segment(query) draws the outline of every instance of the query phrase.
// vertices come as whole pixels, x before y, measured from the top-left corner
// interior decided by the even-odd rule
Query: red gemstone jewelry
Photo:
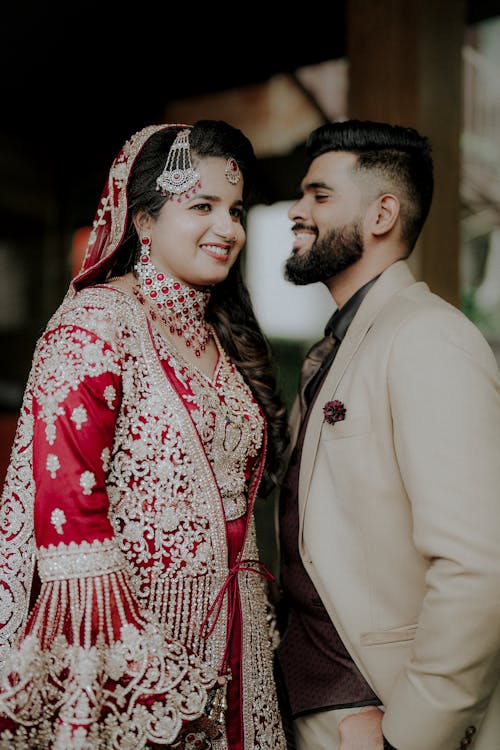
[[[234,185],[238,183],[241,177],[241,173],[237,162],[233,157],[227,159],[225,169],[225,175],[228,182]]]
[[[204,318],[205,313],[210,297],[210,290],[197,290],[157,270],[151,261],[150,254],[150,237],[142,237],[141,242],[141,251],[139,260],[134,267],[141,291],[153,302],[158,310],[159,316],[170,332],[182,338],[187,348],[192,348],[198,358],[204,350],[211,336],[211,331]]]

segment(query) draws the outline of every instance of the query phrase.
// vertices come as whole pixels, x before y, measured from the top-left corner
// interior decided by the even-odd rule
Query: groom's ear
[[[398,198],[394,195],[390,193],[385,193],[374,201],[368,209],[366,217],[367,223],[365,226],[372,234],[379,236],[390,232],[396,224],[400,215],[400,203]]]

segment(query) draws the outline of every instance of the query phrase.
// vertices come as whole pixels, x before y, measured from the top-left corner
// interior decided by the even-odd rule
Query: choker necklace
[[[140,289],[157,307],[160,319],[166,325],[170,332],[182,338],[187,348],[192,348],[196,356],[200,357],[213,333],[203,318],[210,298],[210,290],[197,290],[157,270],[151,262],[147,254],[141,256],[138,263],[134,266]],[[155,314],[152,310],[152,317],[155,318]]]

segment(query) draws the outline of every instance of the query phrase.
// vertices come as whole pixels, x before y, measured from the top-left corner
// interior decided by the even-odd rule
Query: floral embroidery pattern
[[[339,400],[332,400],[324,404],[323,410],[324,414],[324,418],[326,422],[333,425],[337,422],[344,420],[346,415],[346,408],[343,403]]]
[[[63,510],[59,508],[53,510],[51,517],[51,523],[55,528],[58,534],[62,534],[63,532],[62,526],[67,522],[67,520]]]
[[[110,385],[104,389],[104,390],[103,394],[106,401],[109,407],[109,408],[113,408],[115,399],[116,399],[116,391],[114,387]]]
[[[110,455],[111,457],[110,449],[106,447],[102,451],[100,456],[103,468],[103,469],[106,473],[108,469],[110,464]]]
[[[46,467],[50,474],[52,479],[55,479],[57,471],[60,467],[60,462],[58,456],[54,454],[48,454],[46,461]]]
[[[75,423],[77,429],[80,430],[83,423],[86,422],[88,418],[86,408],[82,405],[75,408],[72,413],[71,416],[72,421]]]
[[[94,473],[90,471],[86,471],[81,474],[80,479],[80,484],[83,489],[83,494],[90,495],[92,489],[95,485],[96,481]]]

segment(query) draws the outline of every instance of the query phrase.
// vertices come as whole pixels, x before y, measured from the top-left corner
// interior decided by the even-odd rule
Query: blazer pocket
[[[352,437],[368,433],[371,429],[371,420],[369,416],[362,415],[349,418],[331,425],[325,422],[323,426],[322,437],[328,440],[331,440],[348,437]]]
[[[360,637],[360,645],[365,646],[380,645],[414,640],[417,629],[417,625],[411,625],[411,626],[383,631],[375,631],[362,633]]]

